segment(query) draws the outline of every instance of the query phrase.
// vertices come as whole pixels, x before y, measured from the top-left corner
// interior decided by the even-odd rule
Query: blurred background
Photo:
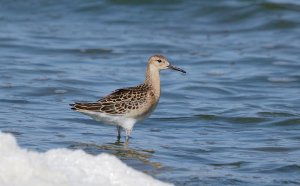
[[[91,154],[107,153],[115,155],[131,167],[144,172],[160,180],[180,185],[299,185],[300,181],[300,34],[300,0],[222,0],[204,1],[180,0],[86,0],[40,1],[36,0],[20,1],[0,0],[0,131],[14,134],[22,147],[40,151],[56,148],[81,149]],[[117,88],[136,85],[143,82],[148,58],[154,54],[163,54],[175,65],[187,71],[185,76],[172,71],[161,72],[162,96],[159,105],[150,118],[135,126],[130,143],[128,147],[115,143],[117,131],[114,127],[98,123],[85,116],[70,110],[68,104],[77,101],[94,101]]]

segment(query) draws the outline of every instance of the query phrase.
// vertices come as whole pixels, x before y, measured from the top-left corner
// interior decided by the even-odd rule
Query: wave
[[[153,178],[128,166],[112,155],[106,154],[102,154],[95,156],[90,155],[80,150],[56,149],[41,153],[23,149],[17,145],[16,140],[13,135],[0,132],[0,184],[1,186],[10,185],[26,185],[37,186],[50,185],[63,186],[70,185],[74,186],[78,185],[103,185],[107,186],[114,185],[128,185],[133,186],[146,185],[150,186],[153,185],[169,185]]]

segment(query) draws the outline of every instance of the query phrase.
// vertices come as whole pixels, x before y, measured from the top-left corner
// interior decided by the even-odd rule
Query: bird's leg
[[[121,135],[121,130],[122,130],[121,126],[117,126],[118,136],[117,135],[117,140],[120,141]]]
[[[126,133],[126,142],[130,141],[129,140],[130,135],[132,131],[132,129],[125,129]]]

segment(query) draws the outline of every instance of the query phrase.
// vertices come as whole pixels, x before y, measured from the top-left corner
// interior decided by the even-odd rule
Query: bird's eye
[[[160,60],[156,60],[160,63],[163,62],[159,59]]]

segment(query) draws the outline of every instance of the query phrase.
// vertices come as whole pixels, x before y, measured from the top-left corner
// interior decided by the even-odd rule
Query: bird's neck
[[[146,84],[152,88],[156,98],[159,99],[160,95],[160,75],[159,70],[155,67],[151,65],[148,65],[146,73],[145,85]]]

